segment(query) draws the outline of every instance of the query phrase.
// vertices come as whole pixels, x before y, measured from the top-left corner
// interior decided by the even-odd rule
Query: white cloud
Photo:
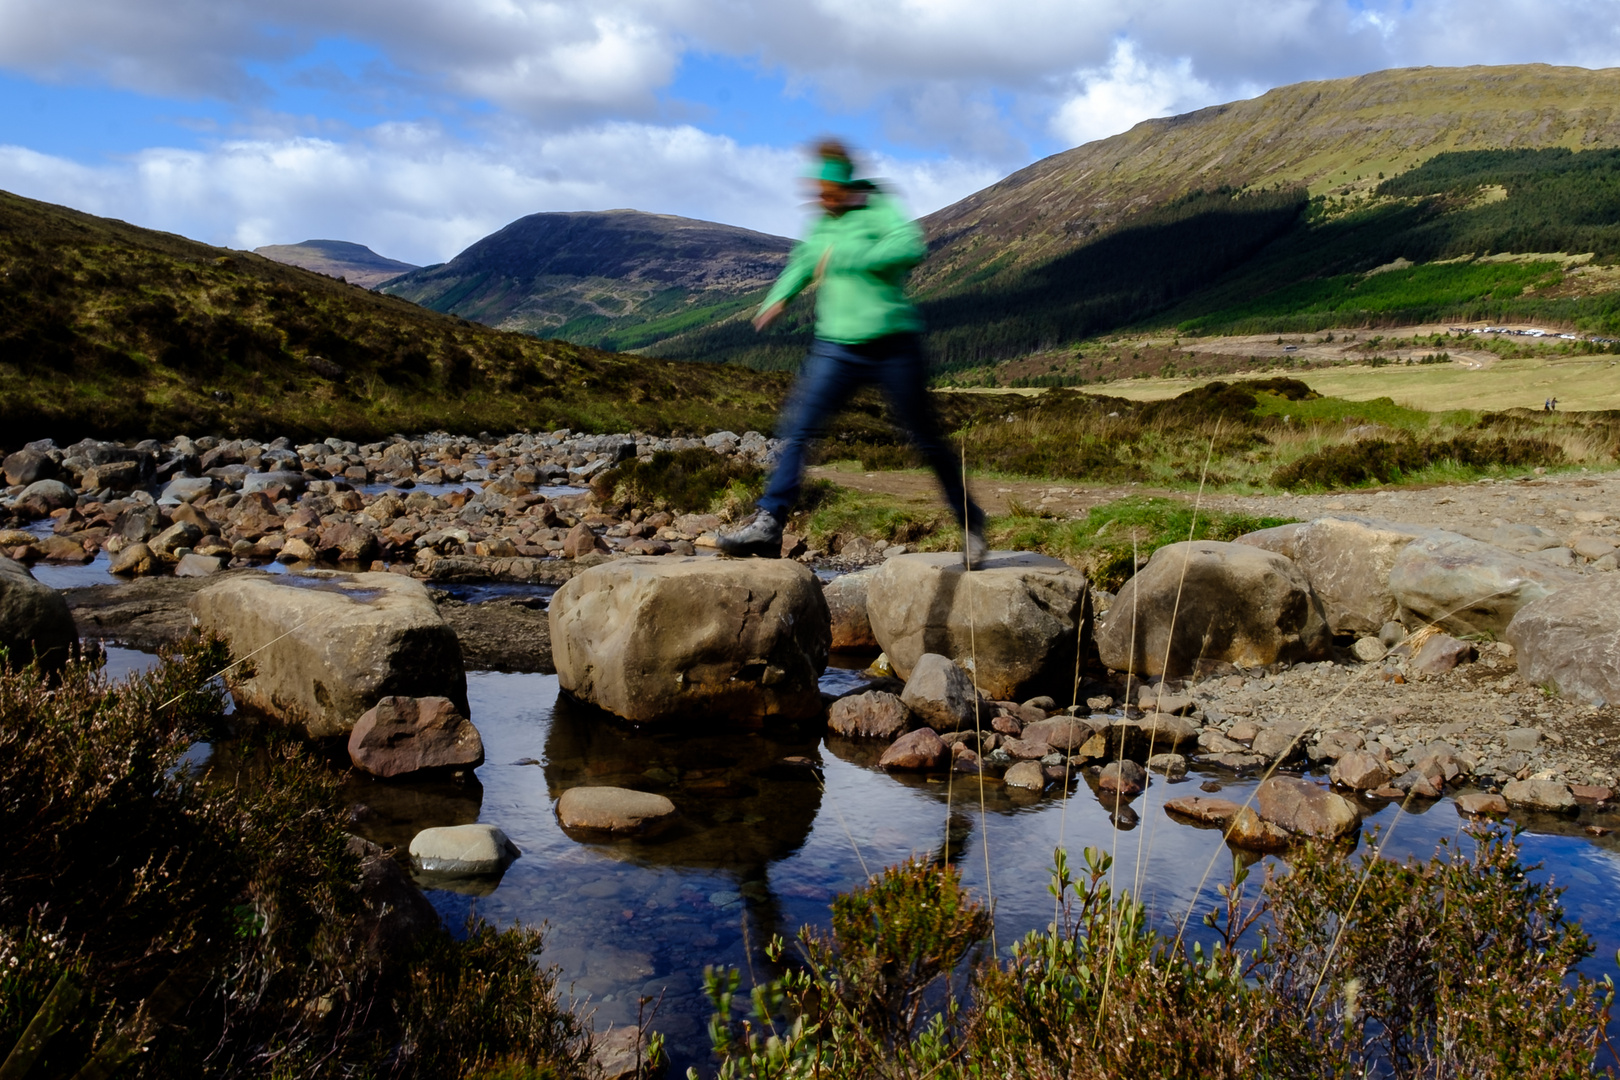
[[[654,118],[657,97],[692,50],[762,63],[840,108],[878,108],[899,138],[940,149],[1005,160],[1022,146],[994,129],[1034,102],[1059,130],[1099,130],[1086,116],[1174,103],[1201,87],[1216,95],[1415,63],[1544,62],[1598,64],[1620,62],[1620,31],[1612,0],[1054,0],[794,0],[232,0],[0,0],[0,65],[48,79],[93,79],[161,95],[249,100],[266,93],[255,65],[293,60],[320,40],[349,39],[375,47],[403,80],[419,88],[482,101],[549,128],[610,119]],[[1075,71],[1099,84],[1090,110],[1070,93]],[[1129,40],[1139,71],[1117,71],[1119,41]],[[940,105],[966,102],[967,112]]]
[[[0,0],[0,67],[47,80],[102,83],[170,98],[207,97],[238,103],[224,128],[239,137],[197,149],[152,148],[104,166],[87,166],[16,147],[0,147],[0,187],[237,247],[322,236],[358,240],[394,257],[436,261],[523,213],[632,206],[792,234],[800,224],[797,150],[751,144],[669,121],[657,102],[683,64],[709,55],[763,68],[833,109],[863,110],[890,142],[923,149],[924,161],[879,156],[873,171],[892,180],[920,214],[949,203],[1027,162],[1029,144],[1051,132],[1071,145],[1120,131],[1143,119],[1256,93],[1283,83],[1420,63],[1620,63],[1620,28],[1612,0],[1056,0],[794,0]],[[334,92],[366,95],[356,115],[404,87],[419,119],[354,131],[330,117],[282,117],[267,80],[334,40],[358,42],[377,55],[388,79],[333,80]],[[469,122],[478,126],[475,142],[446,133]]]
[[[1145,119],[1169,115],[1214,102],[1215,89],[1193,75],[1191,61],[1185,57],[1171,64],[1150,64],[1142,60],[1131,41],[1119,41],[1107,66],[1077,73],[1075,80],[1081,89],[1058,107],[1051,124],[1055,133],[1076,145],[1118,133]]]

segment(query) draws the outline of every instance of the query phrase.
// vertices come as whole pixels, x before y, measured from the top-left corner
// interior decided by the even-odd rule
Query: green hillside
[[[179,433],[375,437],[398,431],[554,428],[661,431],[766,428],[785,386],[778,377],[625,356],[488,328],[248,253],[222,249],[0,192],[0,419],[8,446],[43,436],[70,440],[85,434],[170,437]]]
[[[1391,323],[1410,318],[1532,318],[1597,330],[1614,330],[1611,283],[1560,258],[1522,265],[1484,263],[1484,256],[1506,253],[1593,253],[1595,266],[1620,258],[1615,148],[1620,146],[1620,71],[1526,66],[1413,69],[1279,88],[1258,98],[1137,125],[1131,131],[1048,158],[927,218],[931,253],[912,281],[930,328],[930,353],[941,370],[975,367],[1057,349],[1123,327],[1182,326],[1202,333]],[[770,369],[794,364],[807,341],[807,310],[781,331],[760,339],[740,320],[698,329],[650,347],[657,355],[724,360]],[[1362,275],[1398,260],[1419,264],[1458,259],[1457,265]]]

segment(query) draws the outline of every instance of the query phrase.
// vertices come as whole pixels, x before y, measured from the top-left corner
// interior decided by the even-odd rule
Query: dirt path
[[[1258,495],[1204,494],[1202,504],[1214,509],[1305,520],[1328,513],[1351,512],[1443,528],[1481,539],[1501,524],[1534,524],[1567,540],[1584,533],[1620,538],[1620,472],[1527,476],[1519,479],[1452,485],[1395,487],[1313,495]],[[975,499],[991,514],[1006,514],[1012,501],[1058,518],[1080,517],[1097,505],[1132,495],[1169,497],[1194,502],[1194,493],[1135,485],[1076,486],[1045,481],[970,478],[969,487]],[[921,505],[939,500],[938,488],[931,474],[920,471],[863,473],[818,466],[809,473],[857,491],[887,494]]]

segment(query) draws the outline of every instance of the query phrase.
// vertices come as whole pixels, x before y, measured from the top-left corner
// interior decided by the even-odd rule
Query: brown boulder
[[[1100,788],[1104,791],[1125,796],[1131,796],[1141,792],[1146,787],[1147,775],[1142,766],[1130,760],[1120,760],[1105,765],[1101,771],[1098,782]]]
[[[1256,804],[1260,818],[1295,836],[1320,839],[1336,839],[1354,832],[1360,824],[1360,815],[1354,804],[1310,781],[1294,777],[1272,776],[1261,783],[1256,793]]]
[[[387,696],[360,717],[347,740],[351,762],[361,770],[379,777],[394,777],[430,770],[478,767],[485,758],[480,734],[448,698]]]
[[[378,543],[376,534],[370,529],[350,523],[334,522],[323,526],[318,532],[319,541],[316,547],[318,556],[325,561],[369,564],[378,554]]]
[[[1225,799],[1202,796],[1184,796],[1167,800],[1163,808],[1170,814],[1182,816],[1203,824],[1214,825],[1226,825],[1241,808],[1240,804]]]
[[[1289,847],[1293,839],[1287,831],[1270,821],[1265,820],[1251,808],[1243,807],[1236,811],[1228,823],[1226,839],[1230,845],[1256,851],[1280,851]]]
[[[829,711],[828,727],[836,734],[849,737],[879,738],[892,741],[906,730],[910,721],[910,711],[904,702],[894,694],[881,691],[869,691],[861,694],[848,696],[835,701]]]
[[[568,532],[563,541],[563,555],[571,559],[578,559],[593,552],[609,552],[611,549],[603,539],[595,534],[588,525],[582,523],[575,526]]]
[[[1345,753],[1334,763],[1329,774],[1331,782],[1336,785],[1358,791],[1367,791],[1383,786],[1392,778],[1392,774],[1383,761],[1371,753],[1363,750],[1353,750]]]

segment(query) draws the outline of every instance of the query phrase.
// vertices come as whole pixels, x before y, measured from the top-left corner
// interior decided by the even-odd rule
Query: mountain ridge
[[[313,239],[294,244],[262,246],[254,249],[254,254],[371,289],[408,272],[419,269],[418,265],[384,257],[364,245],[347,241]]]
[[[0,191],[0,423],[11,446],[39,437],[173,437],[176,433],[370,438],[435,429],[462,431],[568,428],[590,431],[700,432],[768,427],[784,386],[779,376],[636,357],[502,332],[246,252],[229,250]]]

